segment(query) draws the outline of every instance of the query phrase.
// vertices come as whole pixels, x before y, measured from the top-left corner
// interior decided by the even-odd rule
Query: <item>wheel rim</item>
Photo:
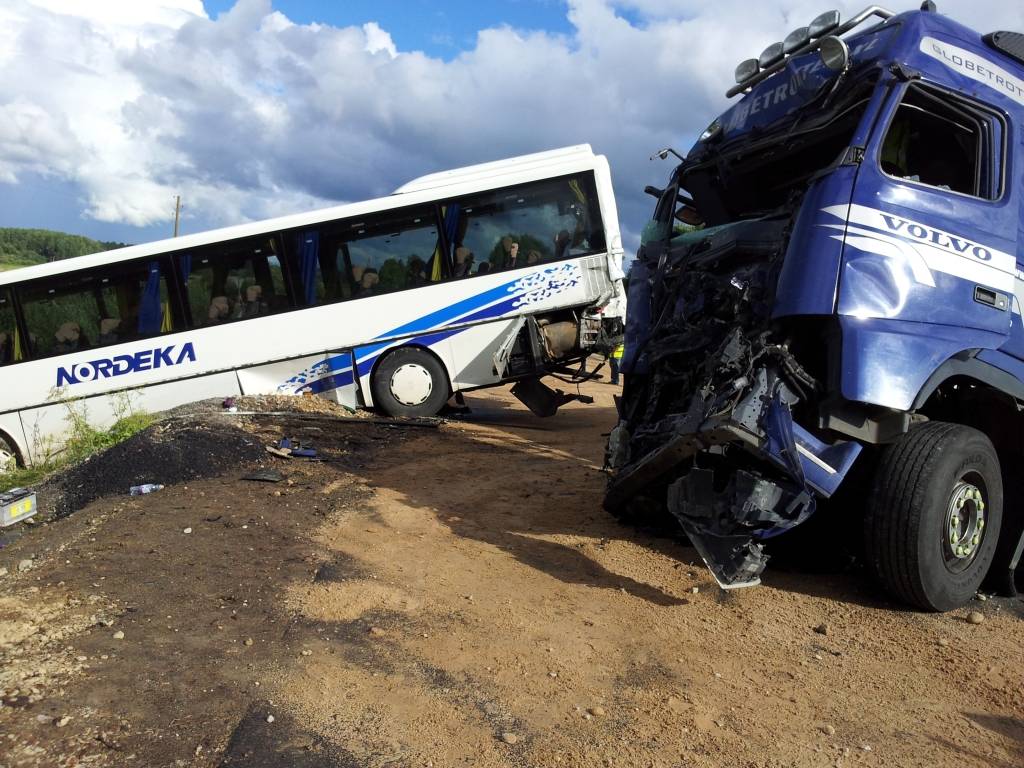
[[[423,366],[415,363],[408,363],[402,365],[395,370],[390,379],[390,391],[397,401],[408,406],[420,405],[428,400],[433,390],[433,381],[430,371]]]
[[[984,540],[986,524],[987,496],[983,480],[977,475],[973,473],[956,482],[949,499],[943,530],[943,554],[947,569],[954,573],[962,572],[969,567],[977,555]]]

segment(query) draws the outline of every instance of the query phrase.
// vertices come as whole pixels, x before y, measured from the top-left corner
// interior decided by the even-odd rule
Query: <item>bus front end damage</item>
[[[762,542],[803,522],[815,511],[816,497],[828,497],[837,489],[862,448],[860,443],[841,441],[828,445],[801,424],[795,414],[809,413],[823,386],[792,351],[800,346],[799,329],[773,323],[771,316],[777,279],[788,236],[790,217],[774,216],[732,223],[646,245],[631,272],[630,305],[649,307],[650,315],[626,336],[630,375],[620,405],[620,421],[609,438],[607,462],[611,477],[604,505],[619,517],[630,517],[629,506],[654,499],[674,516],[723,588],[756,585],[767,562]]]

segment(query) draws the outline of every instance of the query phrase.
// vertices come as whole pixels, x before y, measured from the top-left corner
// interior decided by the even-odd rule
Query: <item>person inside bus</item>
[[[80,325],[75,322],[70,321],[62,324],[57,330],[54,335],[55,342],[52,351],[56,354],[65,354],[88,348],[88,344],[82,333]]]
[[[453,278],[462,278],[470,275],[475,256],[470,249],[464,246],[456,247],[455,254],[455,264],[453,274]]]
[[[13,359],[13,353],[12,344],[8,333],[0,331],[0,365],[10,363]]]
[[[479,264],[477,268],[476,274],[481,275],[489,273],[491,268],[491,265],[489,261],[484,261]]]
[[[568,257],[570,248],[572,242],[572,238],[568,230],[562,229],[554,238],[555,260],[561,260]]]
[[[268,313],[268,306],[262,297],[262,286],[255,284],[248,286],[245,290],[245,300],[239,304],[236,310],[236,316],[240,319],[245,319],[257,317]]]
[[[103,318],[100,322],[100,332],[98,338],[98,344],[103,345],[114,344],[120,341],[119,327],[121,323],[120,319],[114,318]]]
[[[355,298],[363,298],[375,295],[378,293],[379,276],[377,270],[372,268],[363,269],[355,294]]]
[[[518,262],[519,244],[520,243],[512,241],[507,249],[504,262],[501,268],[508,270],[517,268],[519,266]]]
[[[229,318],[230,312],[230,305],[227,296],[216,296],[211,301],[208,312],[207,325],[214,325],[225,321]]]
[[[417,256],[413,256],[408,263],[407,272],[406,287],[420,287],[428,284],[429,282],[427,275],[425,263]]]
[[[531,249],[527,254],[526,261],[526,266],[531,266],[535,265],[539,263],[541,259],[540,253],[536,250]]]

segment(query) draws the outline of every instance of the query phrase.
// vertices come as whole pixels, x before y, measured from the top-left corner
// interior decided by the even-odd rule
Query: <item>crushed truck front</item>
[[[992,94],[998,83],[978,80],[979,63],[968,73],[941,59],[967,47],[982,48],[980,36],[927,9],[896,16],[873,6],[842,27],[827,13],[817,19],[833,27],[808,41],[807,29],[795,33],[804,48],[787,57],[769,47],[744,87],[745,96],[712,123],[669,178],[632,268],[620,419],[608,440],[606,508],[623,517],[651,504],[671,511],[723,587],[756,584],[766,564],[763,542],[804,522],[821,502],[836,492],[865,448],[891,443],[928,418],[920,400],[937,392],[935,373],[958,356],[996,353],[1012,344],[1010,305],[1015,291],[1018,185],[1003,182],[1009,162],[1004,158],[967,174],[941,167],[933,158],[912,173],[901,166],[927,146],[949,166],[959,153],[990,153],[1008,141],[1012,93]],[[919,111],[939,125],[922,137],[900,123],[910,114],[914,131],[923,131]],[[948,91],[951,102],[933,106]]]

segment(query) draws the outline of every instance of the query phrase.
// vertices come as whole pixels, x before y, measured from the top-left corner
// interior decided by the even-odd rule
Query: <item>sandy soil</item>
[[[883,600],[857,573],[825,575],[771,569],[763,587],[723,594],[684,542],[620,526],[600,510],[602,435],[614,422],[610,385],[588,386],[596,404],[567,406],[554,420],[536,420],[503,391],[468,397],[474,415],[436,429],[286,417],[239,419],[264,444],[287,433],[316,443],[328,461],[269,460],[289,478],[277,484],[240,480],[252,466],[224,465],[221,476],[169,487],[151,496],[103,498],[65,519],[34,527],[0,552],[0,701],[0,766],[284,766],[353,768],[367,766],[990,766],[1012,768],[1024,764],[1024,626],[1018,601],[989,600],[971,605],[986,617],[979,626],[965,622],[966,611],[939,616],[910,613]]]

